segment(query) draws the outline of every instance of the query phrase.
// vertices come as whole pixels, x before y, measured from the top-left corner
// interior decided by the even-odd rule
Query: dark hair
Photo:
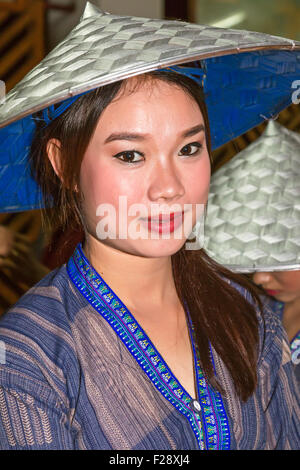
[[[175,286],[182,305],[186,302],[194,325],[196,346],[198,349],[202,371],[211,384],[222,393],[225,392],[216,378],[210,352],[210,343],[230,372],[238,396],[245,401],[253,394],[257,384],[257,365],[259,336],[258,329],[257,306],[261,309],[260,299],[253,284],[241,275],[233,273],[211,259],[203,250],[186,250],[184,246],[171,257]],[[73,105],[46,127],[41,121],[37,121],[37,127],[31,150],[31,164],[33,175],[42,189],[46,206],[53,203],[54,208],[46,213],[48,223],[57,229],[57,220],[63,229],[68,228],[80,229],[81,225],[79,205],[81,195],[73,189],[78,185],[80,168],[83,156],[103,110],[117,96],[125,81],[120,81],[97,89],[80,97]],[[199,104],[205,123],[207,147],[211,157],[209,125],[207,112],[202,89],[190,78],[174,72],[156,71],[136,77],[137,86],[147,80],[162,80],[182,88]],[[62,159],[61,174],[64,185],[56,175],[47,156],[47,141],[52,138],[57,138],[61,143],[61,155]],[[253,301],[252,305],[228,280],[241,286],[248,291]]]

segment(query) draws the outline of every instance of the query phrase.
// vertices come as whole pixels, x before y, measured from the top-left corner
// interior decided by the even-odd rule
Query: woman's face
[[[262,286],[266,291],[270,295],[274,297],[278,300],[285,302],[290,302],[295,300],[300,297],[300,270],[293,271],[273,272],[267,272],[255,273],[253,277],[254,282]]]
[[[80,175],[80,188],[84,197],[82,208],[86,230],[89,236],[113,247],[133,254],[154,257],[170,255],[178,251],[185,242],[207,201],[210,179],[210,162],[205,137],[203,116],[196,101],[180,88],[159,80],[145,82],[136,88],[132,88],[135,84],[134,79],[128,79],[124,90],[106,107],[99,120],[83,159]],[[151,214],[157,217],[161,214],[180,213],[185,210],[182,223],[174,215],[174,222],[163,223],[153,220],[151,229],[148,220]],[[185,227],[189,227],[187,236]],[[105,231],[109,237],[104,238]]]

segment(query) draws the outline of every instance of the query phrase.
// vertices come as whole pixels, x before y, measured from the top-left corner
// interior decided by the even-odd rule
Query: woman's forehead
[[[101,115],[97,125],[96,132],[103,134],[109,132],[136,132],[154,134],[159,138],[165,135],[170,137],[173,134],[176,139],[178,134],[197,126],[205,128],[204,119],[199,106],[184,90],[164,82],[159,82],[156,88],[152,88],[152,82],[149,89],[147,83],[132,92],[127,93],[125,88],[123,93],[110,103]]]
[[[100,119],[109,114],[114,114],[116,120],[124,116],[120,112],[125,112],[126,118],[129,122],[134,114],[145,114],[155,112],[157,108],[161,108],[161,112],[168,115],[168,123],[173,119],[172,110],[178,110],[178,117],[187,118],[192,114],[197,114],[202,122],[202,114],[199,105],[193,97],[186,90],[174,83],[156,79],[136,80],[136,76],[126,80],[117,94],[101,115]],[[161,115],[157,114],[155,119],[160,120]]]

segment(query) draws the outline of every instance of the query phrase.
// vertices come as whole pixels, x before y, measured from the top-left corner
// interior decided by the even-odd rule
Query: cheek
[[[101,204],[111,204],[118,210],[120,196],[126,196],[127,205],[129,206],[131,203],[135,203],[141,199],[143,194],[143,185],[140,178],[138,183],[136,180],[136,176],[119,172],[118,165],[108,165],[103,162],[93,163],[87,161],[82,164],[80,177],[81,187],[84,197],[86,207],[89,212],[97,207]]]
[[[106,199],[110,194],[109,188],[110,182],[108,177],[108,173],[105,169],[105,167],[101,167],[101,165],[92,164],[89,162],[84,162],[82,165],[80,175],[80,182],[81,190],[83,194],[86,207],[86,209],[91,209],[97,206],[102,202],[110,202]]]
[[[281,274],[282,275],[277,275],[276,278],[281,285],[287,290],[285,291],[294,292],[300,292],[300,271],[288,271]]]

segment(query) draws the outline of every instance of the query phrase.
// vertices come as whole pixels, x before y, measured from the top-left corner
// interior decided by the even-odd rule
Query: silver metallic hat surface
[[[0,212],[11,212],[42,207],[41,194],[30,174],[28,162],[31,144],[36,126],[34,113],[42,110],[46,125],[61,112],[54,107],[61,104],[62,111],[82,94],[111,83],[144,73],[160,69],[176,68],[176,72],[191,76],[203,89],[209,118],[212,149],[216,148],[272,117],[291,104],[298,91],[295,87],[300,75],[300,42],[260,33],[221,28],[184,22],[113,15],[102,11],[88,2],[78,25],[31,71],[9,92],[0,107]]]
[[[262,135],[213,174],[211,184],[205,226],[205,238],[204,247],[209,255],[215,260],[233,271],[242,272],[300,270],[300,135],[287,129],[274,121],[270,121]]]

